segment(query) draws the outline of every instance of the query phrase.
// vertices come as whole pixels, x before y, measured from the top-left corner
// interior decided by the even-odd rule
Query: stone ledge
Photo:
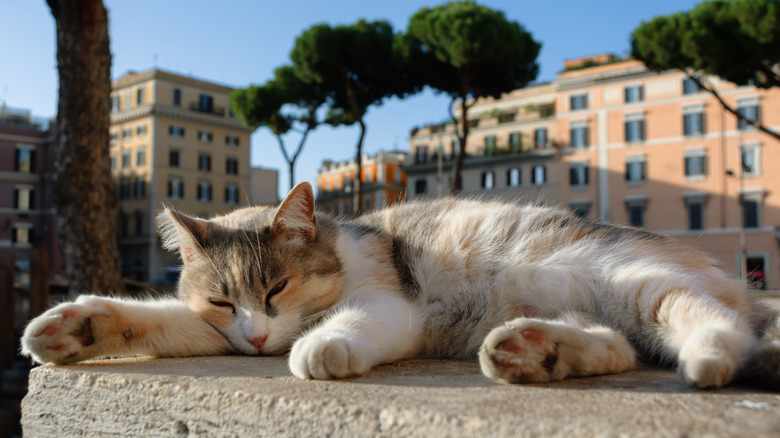
[[[68,366],[43,366],[31,371],[29,391],[22,404],[22,423],[25,437],[78,436],[390,436],[688,436],[778,436],[780,432],[780,395],[741,387],[712,391],[693,391],[680,384],[672,370],[648,369],[611,376],[577,379],[550,384],[514,385],[493,384],[481,375],[476,361],[412,360],[380,367],[361,378],[338,381],[302,381],[291,377],[284,358],[228,357],[104,360]]]

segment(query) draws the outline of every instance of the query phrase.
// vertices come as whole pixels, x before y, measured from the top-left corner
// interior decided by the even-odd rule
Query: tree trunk
[[[108,19],[106,10],[101,0],[47,0],[56,24],[57,36],[57,57],[59,77],[59,91],[54,186],[58,223],[60,247],[63,253],[71,294],[123,292],[117,244],[116,221],[116,202],[109,161],[109,114],[111,54],[109,48]]]
[[[362,165],[362,146],[366,131],[366,125],[361,117],[358,121],[360,128],[360,134],[356,149],[356,157],[357,171],[353,186],[354,188],[354,205],[352,209],[354,216],[360,216],[364,212],[363,203]]]
[[[461,175],[466,155],[466,145],[469,129],[467,114],[468,112],[467,98],[465,94],[460,97],[461,103],[461,117],[462,137],[458,136],[459,142],[459,150],[456,156],[456,160],[452,169],[452,176],[450,186],[450,195],[455,195],[462,191],[462,179]]]

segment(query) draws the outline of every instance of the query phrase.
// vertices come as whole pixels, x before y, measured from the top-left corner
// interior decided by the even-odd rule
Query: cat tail
[[[759,388],[780,392],[780,317],[776,317],[774,323],[767,328],[758,346],[754,352],[748,359],[742,371],[742,378],[747,382]]]

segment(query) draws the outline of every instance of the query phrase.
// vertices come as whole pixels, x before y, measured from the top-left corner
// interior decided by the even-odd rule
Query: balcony
[[[213,115],[223,117],[225,116],[225,107],[216,106],[210,105],[202,105],[200,101],[192,101],[189,106],[189,110],[193,111]]]

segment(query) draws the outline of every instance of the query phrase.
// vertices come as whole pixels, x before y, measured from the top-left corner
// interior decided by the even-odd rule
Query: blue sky
[[[403,0],[384,2],[357,0],[306,1],[290,0],[280,2],[224,0],[219,2],[200,0],[104,0],[109,11],[113,79],[130,70],[141,71],[155,67],[239,87],[267,81],[275,67],[289,62],[289,53],[297,36],[306,28],[317,23],[348,24],[360,19],[388,19],[399,32],[405,30],[409,18],[422,6],[436,6],[439,2]],[[642,20],[691,8],[697,1],[671,0],[632,2],[614,0],[562,1],[494,0],[479,3],[504,11],[507,17],[524,25],[543,46],[537,62],[541,65],[537,81],[551,81],[561,69],[565,59],[607,52],[623,55],[629,51],[629,34]],[[0,18],[0,97],[8,106],[31,109],[36,116],[53,116],[56,111],[57,83],[54,24],[44,0],[4,1]],[[396,148],[406,149],[409,131],[413,126],[445,120],[449,98],[427,91],[403,100],[393,100],[369,109],[366,119],[367,129],[364,150],[369,153]],[[313,181],[323,159],[344,160],[353,156],[359,129],[321,127],[311,135],[296,166],[296,179]],[[275,140],[266,130],[260,129],[252,137],[251,165],[276,168],[280,171],[280,196],[288,189],[287,166]],[[298,143],[296,138],[289,138],[289,148]]]

